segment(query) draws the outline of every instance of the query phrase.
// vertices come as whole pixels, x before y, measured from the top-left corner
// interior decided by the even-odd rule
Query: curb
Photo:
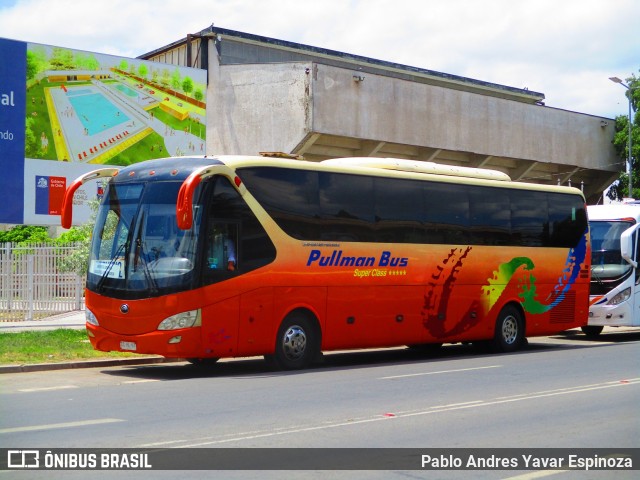
[[[121,366],[184,362],[184,359],[179,359],[159,357],[143,357],[139,358],[103,359],[57,363],[24,364],[20,365],[8,365],[0,366],[0,374],[13,373],[20,373],[69,369]]]

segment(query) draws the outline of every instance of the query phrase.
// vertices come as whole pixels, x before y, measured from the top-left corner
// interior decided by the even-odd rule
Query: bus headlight
[[[99,323],[95,315],[89,309],[85,309],[85,314],[86,322],[90,324],[95,326],[99,326]]]
[[[631,292],[631,291],[630,287],[624,290],[613,297],[608,303],[608,304],[613,305],[618,305],[626,301],[630,298]]]
[[[163,320],[158,326],[158,330],[173,330],[192,327],[201,325],[201,312],[199,308],[198,310],[187,311],[174,315]]]

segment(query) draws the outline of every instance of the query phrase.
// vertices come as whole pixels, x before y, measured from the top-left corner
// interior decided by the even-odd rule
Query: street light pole
[[[632,199],[632,155],[631,151],[632,143],[632,91],[636,88],[632,88],[628,85],[623,82],[620,78],[616,77],[608,77],[612,82],[617,83],[621,85],[629,91],[628,98],[628,149],[627,162],[628,184],[628,196]]]

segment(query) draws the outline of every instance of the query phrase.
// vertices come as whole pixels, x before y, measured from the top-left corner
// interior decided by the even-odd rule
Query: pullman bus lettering
[[[376,257],[358,256],[351,256],[343,255],[342,250],[333,250],[330,255],[322,255],[322,251],[314,249],[310,253],[306,265],[309,266],[316,264],[321,267],[329,267],[333,266],[338,267],[406,267],[408,266],[408,258],[404,257],[393,257],[390,251],[383,251],[376,264]]]

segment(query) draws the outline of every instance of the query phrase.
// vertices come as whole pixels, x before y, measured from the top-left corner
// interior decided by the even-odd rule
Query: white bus
[[[638,235],[640,228],[640,202],[635,203],[588,206],[588,211],[592,249],[592,258],[589,317],[587,325],[581,328],[587,336],[598,336],[605,326],[619,327],[624,326],[640,326],[640,271],[637,264],[640,261]]]

